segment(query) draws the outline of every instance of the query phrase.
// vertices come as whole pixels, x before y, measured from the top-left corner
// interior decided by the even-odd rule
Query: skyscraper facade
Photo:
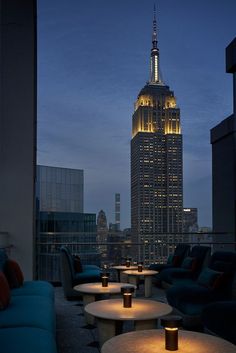
[[[120,229],[120,195],[121,194],[117,193],[115,195],[115,221],[116,227],[119,232]]]
[[[100,254],[102,259],[106,259],[107,255],[107,246],[108,228],[107,220],[105,212],[102,210],[100,210],[98,214],[97,221],[97,236],[98,250]]]
[[[167,85],[165,85],[160,76],[159,61],[159,53],[157,37],[157,27],[155,9],[154,11],[150,73],[150,77],[149,81],[140,92],[135,103],[135,110],[132,119],[131,164],[131,217],[132,237],[133,241],[149,243],[159,243],[165,241],[181,241],[181,239],[173,238],[171,234],[167,239],[167,233],[182,233],[183,192],[182,141],[180,119],[180,111],[177,106],[174,94]],[[151,251],[146,248],[143,253],[139,253],[139,257],[146,261],[153,261],[158,254],[158,250]],[[163,256],[169,252],[169,249],[162,246]]]
[[[89,263],[100,264],[100,255],[97,250],[96,243],[97,234],[96,219],[96,214],[83,213],[83,209],[84,191],[83,193],[84,181],[83,170],[37,165],[37,171],[36,194],[37,212],[36,261],[36,268],[37,278],[56,282],[60,281],[60,272],[59,251],[62,244],[69,246],[72,252],[80,255],[81,259],[84,264]]]
[[[53,212],[74,212],[83,213],[84,197],[84,174],[83,170],[66,168],[62,168],[49,166],[37,165],[37,180],[36,195],[40,203],[39,207],[40,211]]]
[[[186,233],[197,232],[198,230],[198,209],[196,208],[183,208],[183,232]]]

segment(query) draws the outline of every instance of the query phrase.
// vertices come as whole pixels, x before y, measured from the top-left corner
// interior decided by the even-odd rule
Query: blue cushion
[[[100,271],[100,268],[98,266],[94,265],[83,265],[83,269],[84,271],[91,270],[95,270]]]
[[[54,301],[54,290],[53,286],[49,283],[45,281],[24,281],[23,286],[11,290],[11,294],[14,296],[21,296],[21,295],[25,296],[32,295],[36,295],[43,296],[49,298],[53,301]]]
[[[38,296],[25,296],[12,296],[11,301],[7,309],[1,311],[0,316],[0,328],[15,327],[36,327],[44,329],[49,331],[55,334],[55,314],[54,307],[51,300],[47,298]]]
[[[4,272],[2,271],[4,271],[5,263],[8,258],[7,254],[6,254],[5,250],[1,249],[0,250],[0,271]]]
[[[39,328],[23,327],[16,328],[5,328],[0,329],[0,335],[1,349],[0,347],[2,353],[57,353],[56,343],[54,337],[52,333],[45,330]]]
[[[192,269],[194,262],[195,260],[196,262],[196,259],[192,257],[185,257],[183,261],[181,267],[187,269]]]
[[[205,268],[200,274],[197,280],[197,283],[202,286],[209,288],[214,288],[214,285],[219,277],[222,276],[223,273],[218,271],[213,270],[209,268]]]
[[[167,264],[172,264],[173,259],[174,255],[172,254],[173,255],[169,255],[167,260]]]
[[[98,268],[96,269],[87,270],[81,273],[77,273],[75,276],[75,282],[76,284],[81,283],[87,283],[100,281],[100,271]]]

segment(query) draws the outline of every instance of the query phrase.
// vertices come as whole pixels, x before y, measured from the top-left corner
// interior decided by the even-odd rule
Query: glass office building
[[[83,170],[43,166],[39,165],[37,168],[36,200],[37,204],[37,212],[36,271],[38,278],[55,282],[60,282],[60,264],[59,259],[60,247],[64,245],[68,246],[73,254],[79,254],[83,264],[95,264],[100,265],[100,257],[97,251],[96,242],[97,233],[96,222],[96,214],[83,213],[83,189],[84,185]]]

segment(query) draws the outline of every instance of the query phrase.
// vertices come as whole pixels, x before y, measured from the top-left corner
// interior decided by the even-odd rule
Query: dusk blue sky
[[[151,44],[153,10],[154,0],[92,0],[88,1],[72,0],[38,0],[38,164],[83,169],[85,181],[85,212],[98,213],[101,208],[105,211],[109,222],[114,222],[114,193],[121,193],[121,228],[130,227],[130,155],[131,121],[136,97],[149,78],[149,63]],[[232,76],[225,73],[225,47],[232,41],[236,34],[236,0],[159,0],[156,4],[157,8],[158,42],[163,80],[175,93],[180,108],[183,138],[184,174],[184,206],[199,208],[199,226],[211,226],[212,201],[211,186],[211,158],[210,129],[232,113]]]

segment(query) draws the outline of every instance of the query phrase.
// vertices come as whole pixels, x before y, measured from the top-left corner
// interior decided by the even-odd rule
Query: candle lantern
[[[130,267],[131,263],[130,258],[127,258],[126,261],[126,267]]]
[[[103,272],[101,275],[102,287],[108,287],[108,285],[109,273],[107,272]]]
[[[166,316],[161,319],[161,324],[165,329],[165,349],[168,350],[173,351],[178,350],[178,329],[181,325],[182,327],[182,318],[179,316],[169,315],[171,316]]]
[[[128,286],[123,286],[125,287],[121,287],[121,292],[123,295],[123,307],[126,308],[131,308],[132,306],[132,294],[134,291],[134,287]]]
[[[138,272],[142,272],[143,270],[143,264],[144,263],[140,262],[138,264]]]

